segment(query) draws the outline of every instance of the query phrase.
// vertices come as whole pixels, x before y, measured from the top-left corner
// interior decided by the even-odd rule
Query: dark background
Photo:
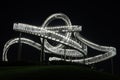
[[[67,15],[71,20],[72,24],[77,25],[82,25],[82,31],[81,33],[84,37],[93,42],[100,44],[100,45],[113,46],[117,48],[117,55],[113,58],[114,64],[114,74],[120,75],[120,57],[119,50],[120,52],[119,45],[119,39],[120,41],[119,32],[119,24],[118,13],[117,13],[119,9],[118,10],[117,2],[116,5],[113,1],[103,2],[99,2],[79,1],[75,0],[77,1],[50,1],[30,2],[6,2],[1,3],[0,10],[0,59],[1,61],[2,54],[2,50],[4,45],[9,39],[14,38],[19,36],[19,33],[13,30],[13,23],[16,22],[20,22],[35,25],[40,26],[49,15],[56,13],[63,13]],[[39,54],[35,54],[40,52],[24,44],[22,52],[23,59],[34,60],[39,60]],[[96,67],[100,67],[98,68],[102,71],[106,71],[111,72],[111,65],[110,60],[109,60],[96,64]],[[11,48],[9,52],[11,54],[9,58],[12,60],[16,59],[17,51],[17,45],[14,46],[11,46],[15,48],[13,49]],[[38,42],[39,42],[39,37],[31,36],[32,35],[23,34],[23,36],[27,37]],[[92,53],[92,52],[90,49],[90,53]],[[26,55],[30,54],[29,55],[29,56]]]

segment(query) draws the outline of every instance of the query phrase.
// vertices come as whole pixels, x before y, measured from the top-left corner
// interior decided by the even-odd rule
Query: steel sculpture
[[[100,62],[111,58],[116,55],[116,48],[109,46],[102,46],[94,43],[84,38],[80,35],[80,31],[82,30],[82,26],[76,25],[72,25],[72,24],[69,18],[64,14],[60,13],[56,13],[48,17],[42,25],[43,26],[35,26],[27,24],[21,23],[14,23],[13,28],[13,30],[30,34],[41,37],[40,38],[41,43],[42,42],[44,38],[44,54],[53,54],[65,56],[65,58],[57,57],[49,57],[49,61],[56,60],[64,60],[69,62],[69,61],[77,63],[83,63],[87,65]],[[42,46],[41,44],[29,39],[22,37],[19,39],[19,38],[15,38],[8,41],[4,46],[2,58],[3,61],[8,61],[7,54],[9,49],[11,45],[18,43],[19,43],[19,41],[20,39],[20,41],[20,43],[25,44],[26,44],[35,48],[41,51]],[[48,26],[51,21],[55,20],[56,19],[61,19],[67,24],[64,26]],[[103,53],[96,55],[92,57],[87,56],[89,53],[87,48],[89,47],[96,50],[103,52],[105,52],[103,55]],[[54,46],[48,42],[48,40],[52,40],[59,43],[58,45]],[[69,46],[70,48],[65,47],[65,46]],[[66,58],[66,57],[70,57],[71,58]],[[72,58],[73,56],[74,58],[74,59]],[[63,33],[65,34],[60,34]]]

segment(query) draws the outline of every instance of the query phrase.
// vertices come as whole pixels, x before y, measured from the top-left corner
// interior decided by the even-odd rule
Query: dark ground
[[[56,80],[56,79],[58,80],[63,79],[61,80],[66,79],[76,80],[74,79],[81,80],[120,80],[120,77],[116,76],[106,72],[100,72],[93,69],[90,69],[90,66],[86,66],[81,64],[78,65],[78,64],[62,62],[60,61],[61,62],[57,62],[53,61],[55,62],[51,62],[51,64],[47,65],[36,64],[36,65],[34,64],[19,62],[12,64],[14,63],[9,63],[9,66],[8,63],[3,63],[1,67],[0,68],[0,79],[3,80],[31,80],[50,79]],[[55,64],[56,63],[58,64]]]

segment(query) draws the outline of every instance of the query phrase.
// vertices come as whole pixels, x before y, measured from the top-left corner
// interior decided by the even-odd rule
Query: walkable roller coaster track
[[[111,58],[116,55],[116,48],[108,46],[102,46],[94,43],[86,39],[81,36],[80,31],[82,30],[82,26],[76,25],[72,25],[70,19],[64,14],[60,13],[56,13],[48,17],[45,21],[40,27],[27,24],[21,23],[14,23],[13,28],[13,29],[17,31],[26,33],[31,34],[37,36],[39,36],[42,43],[42,39],[44,38],[44,48],[45,48],[44,52],[47,53],[51,54],[52,53],[58,55],[60,55],[68,57],[75,57],[75,59],[66,59],[64,60],[70,62],[69,61],[77,63],[85,63],[87,65],[100,62],[108,59]],[[35,48],[41,51],[42,44],[41,46],[41,44],[29,39],[23,37],[19,38],[20,37],[16,38],[15,38],[8,41],[4,46],[2,60],[4,61],[8,61],[7,54],[9,49],[11,45],[21,42],[22,44],[26,44]],[[48,26],[51,21],[55,20],[56,19],[62,19],[67,24],[64,26]],[[87,56],[89,53],[87,48],[89,47],[96,50],[101,51],[101,54],[96,55],[92,57]],[[49,61],[56,60],[63,60],[65,59],[58,57],[49,57]],[[55,46],[48,42],[48,40],[52,40],[59,43]],[[71,48],[65,48],[65,46],[69,46]],[[102,53],[103,51],[104,53],[104,54]],[[60,34],[63,33],[65,34]]]

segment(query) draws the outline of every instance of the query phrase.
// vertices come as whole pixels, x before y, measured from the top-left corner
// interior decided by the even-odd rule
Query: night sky
[[[114,57],[114,68],[115,74],[120,74],[120,56],[119,52],[120,52],[119,46],[120,44],[119,39],[120,41],[119,32],[120,32],[118,26],[119,28],[118,21],[120,20],[117,20],[118,16],[116,12],[118,9],[117,4],[115,4],[111,1],[107,2],[87,2],[67,1],[58,1],[54,2],[46,1],[42,1],[40,2],[29,2],[31,3],[25,2],[10,2],[0,3],[4,5],[2,6],[0,6],[0,47],[0,59],[1,61],[2,50],[4,45],[8,40],[19,36],[19,33],[13,30],[13,23],[16,22],[26,23],[29,24],[39,26],[43,23],[46,18],[52,14],[57,13],[63,13],[67,15],[70,18],[73,25],[81,25],[82,27],[82,32],[80,32],[84,37],[93,42],[100,44],[100,45],[113,46],[117,48],[117,56]],[[27,58],[26,57],[30,60],[38,60],[39,58],[39,54],[35,54],[40,52],[35,49],[33,49],[33,48],[26,45],[23,45],[22,50],[23,59]],[[10,53],[12,54],[12,56],[10,55],[10,59],[16,58],[17,50],[17,45],[13,45],[9,52]],[[107,60],[96,65],[100,65],[101,69],[111,68],[110,65],[110,60]],[[25,34],[21,35],[31,39],[36,41],[39,42],[39,37],[38,37]],[[91,52],[89,53],[92,53],[92,51],[90,50]],[[29,56],[26,55],[30,54],[29,55]],[[35,59],[33,57],[34,55]]]

